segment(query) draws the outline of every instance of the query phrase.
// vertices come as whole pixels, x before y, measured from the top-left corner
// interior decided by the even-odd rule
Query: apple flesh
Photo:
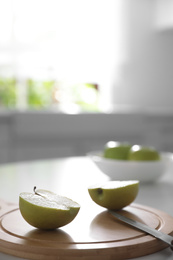
[[[111,159],[123,160],[127,160],[128,154],[131,147],[132,146],[128,143],[124,143],[112,141],[109,141],[105,146],[103,155],[105,159],[106,158]]]
[[[129,149],[128,160],[133,161],[156,161],[160,160],[160,156],[159,152],[155,149],[151,147],[146,147],[138,145],[133,145],[135,146],[132,146],[130,150]]]

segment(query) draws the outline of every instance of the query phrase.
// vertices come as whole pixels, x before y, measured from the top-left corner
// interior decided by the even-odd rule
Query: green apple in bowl
[[[103,156],[105,158],[112,159],[123,160],[127,160],[128,154],[131,147],[131,145],[130,144],[125,142],[120,142],[111,141],[107,142],[104,149]]]
[[[160,155],[158,151],[154,148],[153,147],[149,147],[138,145],[133,145],[129,151],[128,156],[128,160],[133,161],[159,161],[160,159]]]

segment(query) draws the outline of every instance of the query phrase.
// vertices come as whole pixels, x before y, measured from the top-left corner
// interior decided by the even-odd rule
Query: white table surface
[[[52,191],[69,197],[81,204],[81,205],[91,199],[85,191],[89,185],[101,181],[108,180],[108,177],[99,171],[89,158],[83,157],[72,157],[69,158],[46,160],[31,162],[26,162],[13,164],[3,165],[0,166],[0,198],[11,202],[18,203],[19,193],[25,191],[32,191],[34,186],[38,188],[51,190]],[[173,192],[173,170],[159,179],[157,182],[150,184],[141,184],[140,186],[139,193],[135,201],[137,203],[149,206],[164,211],[173,217],[173,208],[172,204]],[[141,260],[169,260],[173,259],[173,252],[168,248],[162,251],[149,255],[145,257],[135,258]],[[0,254],[0,260],[11,260],[24,259],[1,253]],[[83,197],[79,195],[83,193]]]

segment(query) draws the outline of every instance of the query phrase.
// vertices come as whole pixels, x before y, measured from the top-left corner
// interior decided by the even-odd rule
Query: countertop
[[[53,191],[60,194],[63,194],[82,204],[84,200],[88,202],[89,197],[86,192],[84,196],[84,191],[87,187],[95,182],[108,180],[108,177],[98,170],[94,164],[90,160],[84,156],[82,157],[74,157],[57,159],[43,160],[31,162],[13,163],[0,166],[0,183],[1,187],[0,192],[0,198],[6,201],[18,204],[19,193],[23,191],[32,191],[34,186]],[[165,212],[173,217],[172,196],[173,198],[173,172],[170,172],[166,174],[157,181],[149,184],[140,184],[140,188],[139,193],[135,201],[137,203],[155,208]],[[173,252],[168,248],[157,253],[145,257],[135,258],[141,260],[170,260],[173,256]],[[0,254],[0,259],[7,260],[11,260],[24,259],[1,253]],[[78,194],[83,194],[82,197]]]

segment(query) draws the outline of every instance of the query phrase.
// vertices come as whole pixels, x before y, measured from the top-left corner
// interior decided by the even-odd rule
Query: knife
[[[109,210],[110,213],[118,219],[138,229],[144,231],[144,232],[149,234],[163,241],[168,244],[171,248],[173,251],[173,236],[168,235],[163,233],[163,232],[156,230],[146,225],[135,220],[131,219],[116,212],[111,210]]]

